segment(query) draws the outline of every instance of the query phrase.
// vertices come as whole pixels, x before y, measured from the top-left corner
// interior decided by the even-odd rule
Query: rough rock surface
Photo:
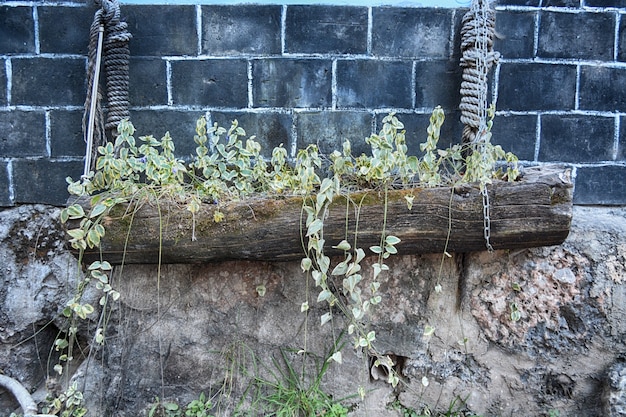
[[[563,416],[625,416],[626,380],[623,361],[626,345],[626,208],[575,207],[572,230],[564,245],[508,252],[407,256],[390,260],[391,271],[384,276],[381,287],[382,302],[373,315],[371,324],[377,335],[377,348],[394,359],[391,366],[403,376],[403,382],[395,389],[385,382],[384,368],[371,369],[373,360],[352,350],[350,336],[344,336],[343,365],[332,363],[322,379],[322,387],[336,398],[346,398],[354,416],[396,416],[402,408],[460,409],[486,416],[518,415],[543,416],[556,409]],[[326,312],[311,285],[306,285],[299,263],[229,262],[201,265],[128,266],[116,269],[111,283],[122,295],[109,312],[105,346],[92,349],[89,361],[77,357],[74,379],[82,385],[92,416],[136,416],[149,407],[156,397],[187,403],[203,392],[213,395],[221,415],[230,415],[242,397],[242,407],[249,407],[264,394],[253,389],[252,376],[272,381],[283,379],[277,369],[285,369],[284,357],[298,370],[304,357],[308,375],[314,377],[322,359],[345,325],[339,316],[323,327],[319,326],[320,316]],[[47,374],[52,374],[48,357],[55,334],[66,325],[58,314],[73,293],[78,270],[76,261],[65,249],[57,209],[43,206],[26,206],[0,211],[0,368],[32,391],[45,387]],[[8,415],[18,405],[0,390],[0,415]],[[93,322],[78,328],[84,349],[93,335]],[[308,293],[311,309],[308,319],[299,310]],[[304,349],[319,355],[318,359],[293,352]],[[97,306],[98,292],[85,295]],[[364,260],[364,270],[369,272],[372,259]],[[361,387],[367,392],[363,401],[357,394]],[[433,335],[424,334],[428,326],[435,328]]]

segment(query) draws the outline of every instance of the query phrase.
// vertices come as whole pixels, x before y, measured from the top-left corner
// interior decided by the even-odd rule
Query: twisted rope
[[[94,134],[92,150],[92,162],[96,160],[98,145],[102,145],[107,142],[106,131],[111,131],[111,136],[115,135],[116,128],[120,121],[129,117],[129,68],[130,52],[128,44],[132,36],[127,29],[127,23],[120,20],[120,8],[117,0],[95,0],[96,5],[102,7],[96,11],[90,30],[87,76],[88,87],[83,118],[83,132],[87,131],[86,126],[92,104],[92,100],[96,100],[93,130]],[[95,73],[101,69],[96,67],[98,43],[98,33],[104,27],[103,55],[103,65],[106,78],[107,110],[107,118],[105,123],[101,104],[102,94],[100,85],[98,85],[96,97],[92,97],[93,84],[96,78]]]
[[[478,133],[486,130],[487,116],[487,108],[488,72],[497,61],[500,53],[493,51],[493,44],[495,36],[495,12],[490,6],[490,0],[474,0],[469,11],[463,16],[461,34],[461,48],[462,56],[460,60],[460,65],[463,69],[462,80],[460,92],[461,96],[461,120],[464,125],[462,136],[463,143],[475,143],[483,136]]]

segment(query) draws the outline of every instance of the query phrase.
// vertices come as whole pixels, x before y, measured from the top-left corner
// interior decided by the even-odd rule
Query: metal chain
[[[490,212],[490,205],[489,196],[486,183],[481,188],[482,199],[483,207],[483,224],[484,236],[486,247],[489,252],[495,251],[490,242],[491,227]]]

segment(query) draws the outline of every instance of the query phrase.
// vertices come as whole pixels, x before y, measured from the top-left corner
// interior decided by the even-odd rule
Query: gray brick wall
[[[355,151],[367,150],[359,141],[377,129],[388,111],[396,111],[406,126],[410,152],[418,154],[432,108],[442,104],[448,116],[443,131],[443,147],[459,141],[461,129],[458,109],[461,72],[458,65],[460,20],[465,9],[394,7],[250,5],[242,6],[194,5],[122,5],[122,14],[133,36],[131,43],[131,117],[140,134],[161,135],[169,129],[182,157],[193,154],[194,121],[201,115],[226,126],[235,118],[268,149],[283,143],[292,153],[309,143],[317,143],[325,153],[339,147],[344,138],[352,139]],[[576,204],[626,204],[626,32],[626,2],[622,0],[501,0],[497,6],[497,49],[503,56],[493,72],[492,92],[497,99],[498,111],[494,126],[494,141],[514,152],[527,164],[562,162],[574,170]],[[88,34],[95,7],[91,1],[5,1],[0,6],[0,207],[28,203],[65,204],[65,176],[80,177],[84,147],[81,131],[82,106],[86,91],[85,74]]]

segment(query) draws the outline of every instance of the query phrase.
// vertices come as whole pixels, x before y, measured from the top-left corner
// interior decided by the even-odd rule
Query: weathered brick
[[[448,9],[406,8],[374,8],[372,12],[373,27],[372,32],[372,54],[376,56],[407,57],[445,58],[450,54],[449,40],[452,21],[452,10]]]
[[[572,65],[527,63],[503,63],[500,70],[498,106],[500,110],[517,110],[521,111],[540,110],[567,110],[574,109],[576,85],[576,67]]]
[[[166,5],[149,5],[133,6],[123,6],[121,10],[122,20],[128,22],[128,29],[133,37],[129,44],[131,56],[197,55],[198,35],[196,29],[196,14],[195,7],[190,5],[178,5],[174,6]]]
[[[243,54],[266,55],[281,54],[281,6],[274,5],[270,6],[246,5],[245,7],[237,6],[202,6],[203,23],[202,30],[202,52],[211,55],[239,55]]]
[[[259,142],[262,148],[262,155],[270,159],[273,149],[281,144],[288,150],[291,143],[292,120],[292,116],[288,114],[276,112],[267,113],[247,112],[211,112],[211,116],[213,123],[217,122],[219,126],[229,129],[233,120],[237,120],[239,125],[245,130],[247,137],[256,136],[255,141]]]
[[[10,196],[10,190],[9,171],[8,162],[0,161],[0,207],[4,207],[13,205]]]
[[[15,7],[0,6],[0,54],[10,54],[35,53],[35,29],[32,8],[19,6]]]
[[[337,105],[342,108],[352,107],[371,108],[389,107],[400,108],[411,108],[413,92],[411,88],[412,66],[411,62],[397,61],[355,60],[338,60],[336,72],[337,86]]]
[[[77,157],[84,156],[86,147],[82,130],[82,122],[83,112],[78,110],[52,110],[50,113],[50,149],[52,157]]]
[[[296,115],[297,149],[303,149],[310,144],[316,144],[322,154],[329,154],[336,150],[342,151],[342,145],[346,139],[350,141],[353,155],[358,156],[363,153],[371,154],[370,147],[365,143],[365,139],[371,135],[373,118],[371,114],[366,112],[334,111],[321,111],[317,112],[303,112]]]
[[[141,136],[152,135],[160,140],[168,130],[175,144],[175,154],[182,158],[187,158],[195,154],[196,143],[192,140],[195,134],[195,128],[197,119],[204,115],[203,111],[192,112],[188,111],[162,110],[135,110],[131,112],[131,121],[136,129],[135,138],[137,139]]]
[[[64,206],[69,196],[67,189],[67,183],[65,178],[69,176],[75,179],[79,179],[83,172],[83,161],[55,161],[47,159],[31,160],[18,159],[12,162],[13,168],[13,178],[15,194],[15,203],[36,203],[49,204],[59,206]]]
[[[460,92],[459,87],[462,80],[462,71],[457,62],[449,61],[422,61],[416,63],[416,69],[415,73],[416,81],[416,93],[415,108],[433,108],[440,104],[446,110],[457,109],[460,102]]]
[[[611,7],[622,8],[626,7],[626,0],[585,0],[585,5],[591,7]]]
[[[88,51],[90,27],[94,17],[95,9],[84,7],[44,6],[46,7],[38,7],[40,48],[42,53],[57,53],[80,54],[86,55]]]
[[[159,58],[131,58],[129,68],[129,75],[130,79],[129,90],[129,98],[131,105],[138,106],[167,105],[167,90],[166,67],[165,61]]]
[[[626,69],[595,66],[583,66],[581,69],[580,82],[579,105],[581,109],[603,111],[626,111]]]
[[[626,177],[626,166],[604,165],[606,166],[581,167],[576,170],[576,174],[573,203],[577,204],[610,205],[622,205],[626,204],[626,181],[622,180]]]
[[[5,106],[8,104],[7,99],[7,81],[6,64],[6,60],[0,58],[0,106]]]
[[[327,60],[305,59],[265,59],[253,61],[253,94],[254,106],[263,107],[329,107],[332,103],[331,85],[332,81],[332,63]]]
[[[496,3],[499,5],[506,5],[525,6],[538,7],[540,4],[541,0],[500,0]]]
[[[543,0],[542,3],[542,7],[560,7],[575,8],[579,8],[581,4],[581,0]]]
[[[537,55],[546,58],[562,58],[596,60],[613,60],[615,16],[613,13],[566,13],[542,11],[539,17],[539,39]]]
[[[534,161],[534,151],[537,138],[537,115],[508,115],[496,115],[492,129],[492,137],[491,142],[497,145],[501,145],[505,151],[514,153],[520,160],[529,161]]]
[[[0,112],[0,156],[7,157],[46,156],[45,117],[44,112],[24,111],[13,110]]]
[[[618,161],[626,161],[626,116],[621,116],[620,118],[619,139],[617,152],[616,159]]]
[[[286,18],[285,39],[285,52],[292,53],[306,53],[363,54],[367,52],[367,37],[368,15],[366,7],[314,6],[288,6]]]
[[[539,157],[539,161],[580,162],[595,162],[612,160],[614,144],[614,118],[606,117],[579,115],[543,115],[541,119],[541,127]]]
[[[619,25],[618,40],[618,46],[617,57],[618,61],[622,61],[622,62],[626,61],[626,19],[620,19]],[[626,0],[624,0],[624,6],[621,7],[626,7]]]
[[[209,59],[211,60],[177,61],[171,62],[172,72],[171,79],[173,100],[175,104],[196,105],[206,105],[218,107],[246,107],[248,99],[247,86],[248,82],[247,67],[247,61],[241,60]]]
[[[53,106],[58,105],[83,105],[86,93],[86,78],[85,74],[86,60],[82,58],[26,58],[12,60],[12,100],[10,104],[17,105]]]
[[[496,30],[499,35],[495,40],[494,45],[494,50],[500,52],[501,56],[506,59],[523,58],[532,58],[534,53],[534,39],[536,12],[522,12],[498,11],[496,14]]]

